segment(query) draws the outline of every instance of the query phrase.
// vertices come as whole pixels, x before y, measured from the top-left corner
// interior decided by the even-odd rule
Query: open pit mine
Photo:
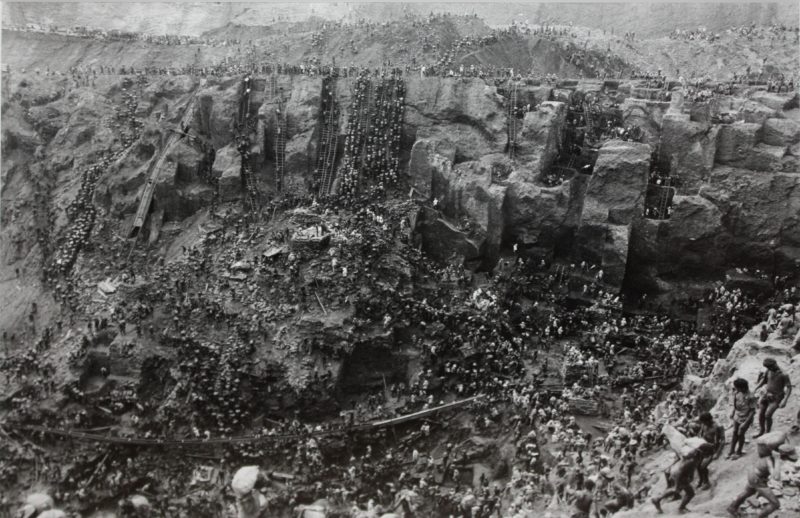
[[[798,4],[330,4],[2,3],[0,266],[0,517],[470,518],[729,517],[800,517],[800,395],[800,302],[800,104],[798,94]]]

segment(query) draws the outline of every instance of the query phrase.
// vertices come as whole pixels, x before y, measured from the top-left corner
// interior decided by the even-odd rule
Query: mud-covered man
[[[759,433],[753,437],[756,438],[771,431],[772,425],[772,416],[778,408],[785,408],[792,391],[792,386],[788,375],[781,370],[774,358],[767,358],[762,362],[766,370],[759,377],[759,381],[754,391],[757,392],[761,387],[766,386],[766,391],[762,396],[759,402],[759,424],[760,428]]]

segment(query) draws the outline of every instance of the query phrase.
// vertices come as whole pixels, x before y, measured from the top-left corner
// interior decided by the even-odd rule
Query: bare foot
[[[663,514],[663,511],[660,505],[660,503],[659,499],[655,498],[652,498],[651,501],[659,514]]]

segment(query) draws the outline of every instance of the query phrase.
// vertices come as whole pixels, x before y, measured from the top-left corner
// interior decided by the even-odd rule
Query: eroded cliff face
[[[664,115],[661,130],[660,161],[677,180],[670,219],[661,221],[641,219],[634,223],[627,282],[658,291],[674,290],[683,281],[716,278],[732,267],[749,267],[777,273],[791,271],[800,259],[798,246],[800,209],[800,168],[798,164],[798,121],[800,113],[796,106],[796,97],[754,91],[747,99],[723,97],[705,106],[686,105],[682,113],[670,110]],[[737,122],[725,124],[711,122],[718,118],[736,118]]]
[[[592,174],[576,174],[553,186],[541,180],[561,152],[567,105],[573,95],[604,92],[602,83],[564,83],[555,87],[522,85],[517,102],[537,107],[516,119],[516,153],[510,159],[505,91],[480,79],[407,77],[400,166],[413,196],[437,204],[417,217],[421,244],[435,258],[465,260],[489,268],[513,243],[530,255],[592,261],[605,269],[607,287],[617,291],[627,286],[667,292],[688,279],[712,279],[737,266],[792,268],[800,258],[800,113],[793,98],[755,91],[747,98],[722,98],[709,106],[683,102],[664,103],[625,99],[631,85],[619,84],[609,95],[619,102],[626,122],[640,124],[645,130],[642,144],[608,141],[600,150]],[[169,76],[152,78],[142,89],[135,115],[143,121],[138,142],[98,182],[103,208],[124,219],[132,219],[150,167],[194,97],[189,133],[201,137],[213,152],[186,138],[170,149],[155,192],[155,211],[162,222],[183,220],[210,205],[214,192],[202,175],[208,173],[217,179],[221,202],[243,198],[242,163],[234,141],[234,125],[242,93],[241,78],[197,78]],[[22,82],[22,76],[11,81],[11,92],[25,103],[5,106],[3,136],[4,191],[31,167],[54,171],[53,199],[59,208],[69,202],[77,187],[76,172],[95,160],[102,149],[115,146],[115,134],[105,122],[115,118],[114,107],[122,105],[125,89],[119,78],[99,76],[94,87],[67,88],[68,79]],[[303,195],[311,188],[319,140],[322,77],[279,76],[272,88],[268,78],[255,78],[250,110],[258,116],[251,149],[257,186],[268,196],[275,192],[275,141],[279,116],[286,115],[286,189]],[[670,220],[642,218],[651,155],[677,179]],[[353,78],[338,78],[332,86],[340,110],[338,148],[341,153],[352,97]],[[743,122],[720,124],[718,118],[733,115]],[[12,262],[27,252],[20,249],[6,259]]]

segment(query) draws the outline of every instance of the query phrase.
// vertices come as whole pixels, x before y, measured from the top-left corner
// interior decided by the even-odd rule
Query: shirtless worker
[[[766,386],[766,391],[759,401],[759,424],[760,428],[759,433],[753,437],[757,438],[762,435],[771,431],[772,423],[772,417],[777,409],[785,407],[792,391],[792,388],[789,376],[782,372],[774,358],[766,358],[762,363],[767,370],[762,373],[759,377],[759,381],[754,391],[757,392],[762,386]]]
[[[769,476],[780,476],[780,466],[776,464],[775,460],[772,455],[772,451],[776,451],[782,461],[797,461],[798,457],[795,448],[787,444],[782,444],[776,448],[758,444],[758,458],[753,465],[747,475],[747,483],[744,490],[726,510],[735,518],[739,517],[739,507],[750,497],[756,494],[766,500],[767,504],[756,517],[765,518],[780,508],[780,501],[768,486]]]
[[[663,514],[660,502],[665,498],[671,498],[679,495],[682,491],[684,494],[678,509],[678,513],[683,513],[688,511],[687,506],[689,502],[695,496],[695,492],[692,486],[693,475],[702,457],[707,454],[713,455],[713,449],[711,445],[706,445],[706,448],[698,448],[698,450],[681,459],[670,467],[668,476],[674,483],[674,487],[667,487],[666,491],[660,496],[652,498],[651,501],[659,514]]]
[[[708,466],[712,461],[720,456],[724,450],[725,442],[725,432],[723,427],[714,422],[713,418],[710,413],[706,412],[700,416],[698,420],[700,425],[699,436],[713,446],[713,450],[702,456],[699,461],[697,467],[697,472],[700,484],[699,489],[710,489],[709,471]]]
[[[586,479],[583,483],[583,488],[574,494],[574,511],[570,514],[570,518],[590,518],[591,509],[594,502],[594,494],[595,484],[592,479]]]

